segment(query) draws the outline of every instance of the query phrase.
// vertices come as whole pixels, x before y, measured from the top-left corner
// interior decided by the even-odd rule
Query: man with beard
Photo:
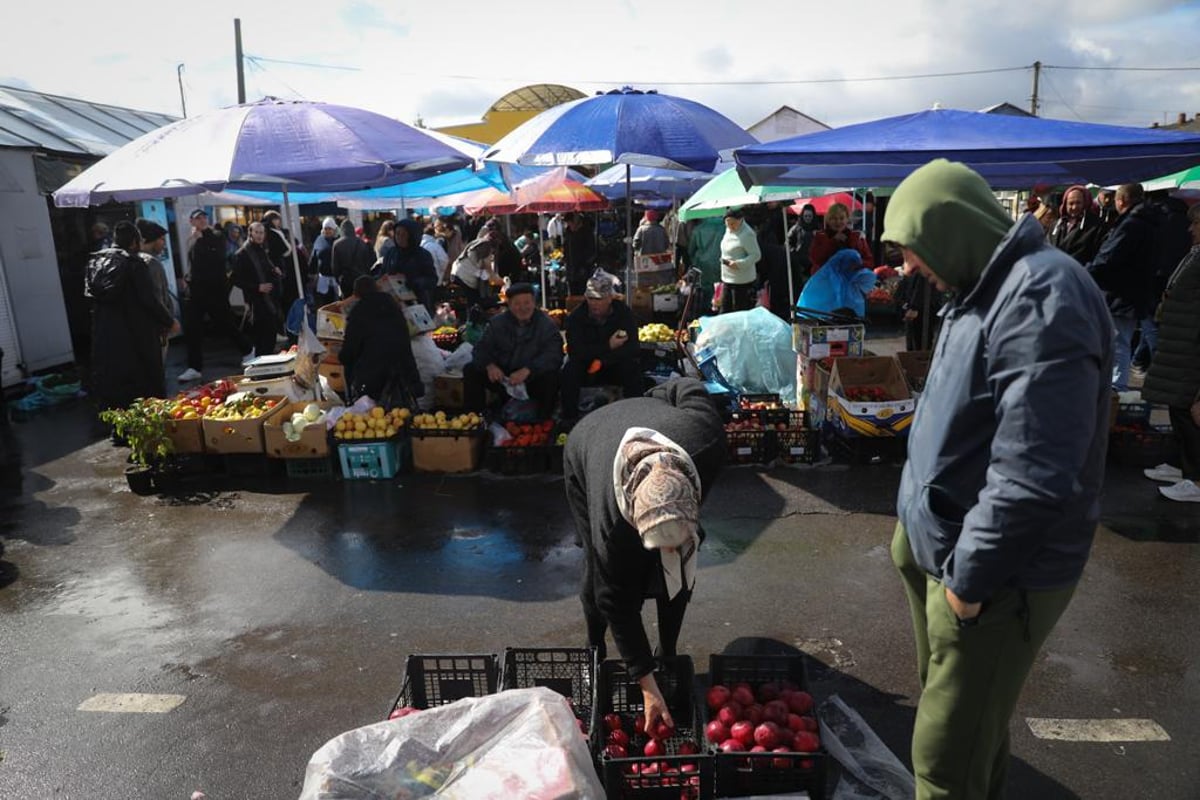
[[[1092,209],[1092,200],[1085,186],[1075,185],[1067,189],[1063,196],[1059,219],[1052,230],[1050,238],[1052,243],[1072,257],[1082,265],[1086,265],[1095,257],[1103,238],[1104,228],[1099,216]]]

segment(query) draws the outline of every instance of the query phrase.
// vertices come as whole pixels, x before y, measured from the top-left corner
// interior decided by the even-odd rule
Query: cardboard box
[[[202,420],[198,418],[189,420],[169,420],[166,424],[167,437],[171,440],[175,453],[180,454],[204,453],[204,435],[202,427]]]
[[[346,322],[349,312],[356,300],[351,298],[335,302],[319,308],[317,312],[317,325],[315,333],[319,338],[336,339],[343,339]]]
[[[896,357],[871,357],[866,358],[839,358],[835,360],[829,381],[828,398],[828,422],[836,433],[845,438],[868,437],[906,437],[913,418],[915,404]],[[852,401],[845,396],[848,390],[856,387],[876,387],[882,389],[891,399],[878,402]]]
[[[463,409],[465,404],[465,395],[464,380],[461,373],[450,372],[434,377],[434,407],[449,411],[457,411]]]
[[[656,293],[652,295],[652,310],[655,312],[669,313],[678,312],[680,308],[680,298],[678,293]]]
[[[330,389],[344,395],[346,391],[346,386],[344,368],[340,363],[333,364],[333,363],[322,362],[318,368],[319,375],[327,379]]]
[[[205,447],[208,452],[220,454],[261,454],[265,451],[263,428],[265,422],[278,415],[287,403],[284,398],[270,398],[278,401],[277,405],[262,416],[257,418],[241,420],[202,419]]]
[[[896,357],[911,393],[915,399],[924,389],[925,381],[931,365],[932,351],[904,351],[896,354]]]
[[[829,325],[817,325],[806,322],[795,322],[793,326],[793,350],[800,355],[815,359],[831,357],[864,356],[865,325],[861,324]]]
[[[483,443],[483,431],[452,436],[424,434],[414,431],[411,440],[413,467],[417,472],[439,472],[452,473],[476,471],[480,467]]]
[[[641,288],[634,288],[630,294],[630,307],[635,311],[650,313],[653,311],[653,294],[649,289]]]
[[[329,456],[328,432],[323,421],[315,425],[307,425],[301,433],[298,441],[289,441],[283,431],[283,423],[290,421],[293,414],[303,412],[308,402],[291,402],[281,404],[281,410],[277,414],[273,414],[263,425],[264,449],[268,458],[320,458]],[[337,404],[326,401],[317,404],[324,410],[332,408]]]
[[[340,364],[339,357],[341,349],[343,345],[343,339],[337,338],[328,338],[318,337],[319,341],[326,350],[321,360],[326,363]]]
[[[815,429],[822,428],[826,421],[828,410],[828,388],[831,374],[816,360],[798,356],[797,383],[799,390],[800,407],[808,412],[809,425]]]

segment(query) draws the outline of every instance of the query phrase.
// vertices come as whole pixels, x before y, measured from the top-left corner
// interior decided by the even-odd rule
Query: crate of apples
[[[334,425],[333,432],[334,438],[341,441],[375,440],[391,438],[402,432],[412,415],[408,408],[385,409],[379,405],[365,413],[345,412]]]

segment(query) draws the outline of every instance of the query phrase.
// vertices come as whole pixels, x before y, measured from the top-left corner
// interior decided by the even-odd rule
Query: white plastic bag
[[[300,800],[374,800],[428,797],[479,800],[522,798],[533,800],[565,800],[604,797],[587,746],[565,699],[548,688],[515,689],[479,698],[471,698],[343,733],[323,745],[309,760]]]
[[[446,372],[456,372],[461,373],[466,366],[470,363],[473,357],[473,345],[468,342],[460,345],[445,359],[444,368]]]
[[[841,777],[833,795],[833,800],[911,800],[915,794],[915,780],[902,763],[878,737],[862,717],[843,702],[836,694],[821,703],[819,710],[823,731],[822,741],[829,753],[843,768]]]
[[[444,366],[446,357],[444,353],[433,341],[429,334],[422,334],[411,339],[411,344],[413,353],[424,389],[424,394],[418,401],[418,407],[422,410],[428,410],[432,408],[434,401],[434,378],[445,371]]]

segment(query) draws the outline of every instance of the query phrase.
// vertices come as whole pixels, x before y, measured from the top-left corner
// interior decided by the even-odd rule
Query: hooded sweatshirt
[[[899,185],[888,204],[883,240],[894,242],[915,252],[938,277],[954,290],[968,290],[976,283],[1000,242],[1012,226],[1012,220],[1000,205],[988,185],[970,167],[943,159],[937,159],[915,171]]]

